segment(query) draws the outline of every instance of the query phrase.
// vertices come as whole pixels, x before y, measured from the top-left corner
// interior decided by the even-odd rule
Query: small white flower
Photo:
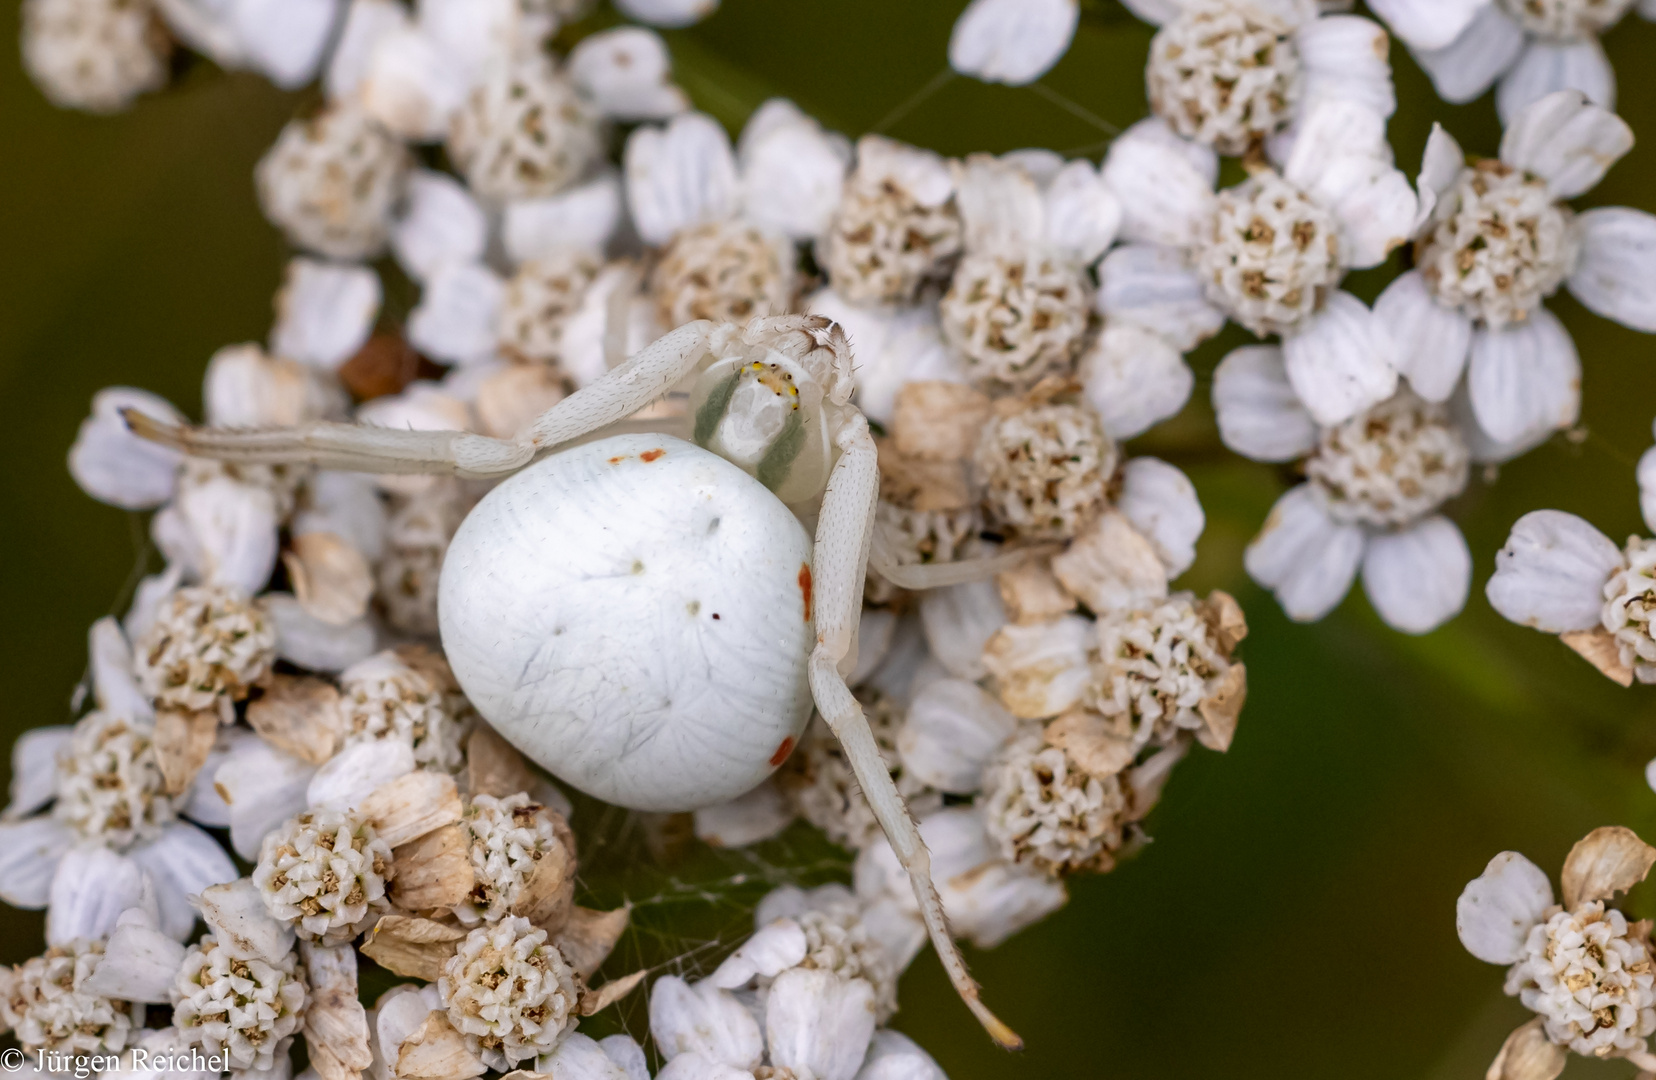
[[[718,8],[719,0],[619,0],[617,7],[627,17],[654,25],[673,28],[689,26],[713,14]]]
[[[443,687],[431,675],[409,664],[394,652],[385,651],[357,663],[340,675],[341,705],[346,743],[393,738],[412,746],[416,763],[454,770],[463,762],[462,742],[465,731],[458,717],[451,714]]]
[[[99,391],[93,398],[91,415],[82,422],[68,457],[69,472],[85,492],[100,501],[126,509],[152,509],[173,498],[182,454],[132,434],[121,414],[124,409],[132,409],[166,423],[183,423],[185,417],[166,400],[145,391],[118,386]]]
[[[256,167],[256,178],[261,204],[268,218],[281,229],[295,246],[337,259],[370,258],[382,251],[389,236],[392,211],[401,196],[411,160],[405,146],[359,109],[332,105],[309,119],[291,121]]]
[[[1029,403],[1019,410],[1004,408],[985,427],[974,458],[977,475],[985,490],[985,504],[992,521],[1021,537],[1032,539],[1069,539],[1105,505],[1118,460],[1117,447],[1089,406],[1059,402]]]
[[[835,294],[853,304],[904,304],[914,302],[924,285],[946,279],[962,246],[962,227],[954,198],[954,180],[948,163],[937,154],[874,135],[865,135],[856,143],[856,164],[847,177],[828,231],[817,241],[818,256]],[[860,361],[863,341],[857,340]]]
[[[366,343],[382,304],[382,287],[378,276],[370,267],[330,263],[300,256],[289,261],[281,291],[276,296],[277,319],[270,336],[271,353],[330,371],[335,370]]]
[[[1600,901],[1588,901],[1569,911],[1553,908],[1548,919],[1530,929],[1523,956],[1508,972],[1505,989],[1543,1017],[1549,1039],[1580,1054],[1602,1056],[1611,1051],[1646,1050],[1646,1037],[1656,1032],[1656,966],[1652,962],[1646,941],[1630,936],[1626,918]]]
[[[577,977],[545,933],[520,917],[510,916],[500,921],[476,927],[460,944],[457,953],[447,961],[437,985],[451,1024],[464,1036],[469,1047],[494,1069],[510,1070],[520,1062],[550,1052],[576,1020]]]
[[[986,830],[1007,862],[1026,863],[1055,875],[1078,870],[1106,870],[1113,866],[1114,856],[1126,840],[1124,820],[1131,804],[1118,775],[1094,776],[1082,769],[1063,749],[1046,743],[1039,723],[1025,723],[985,770],[982,804]]]
[[[956,71],[992,82],[1023,86],[1040,78],[1063,56],[1071,44],[1079,18],[1078,0],[971,0],[954,25],[949,45],[949,63]]]
[[[220,585],[179,588],[157,614],[155,622],[134,642],[135,668],[140,687],[159,705],[189,711],[217,709],[222,717],[233,720],[232,703],[246,697],[254,683],[270,669],[275,653],[275,631],[259,606],[239,590]]]
[[[528,794],[521,793],[501,799],[482,794],[473,796],[468,803],[463,824],[469,838],[469,854],[475,881],[472,893],[454,912],[464,923],[500,921],[514,905],[534,868],[549,850],[561,842],[548,809],[531,801]]]
[[[46,953],[12,969],[0,969],[0,1022],[10,1028],[25,1053],[47,1050],[72,1055],[119,1053],[133,1035],[132,1005],[89,991],[85,985],[94,976],[105,954],[102,941],[78,940],[48,949]]]
[[[466,513],[466,498],[455,481],[435,483],[423,492],[393,500],[387,527],[386,551],[377,568],[378,598],[383,605],[387,622],[395,629],[408,634],[430,636],[437,631],[437,593],[439,574],[447,548]]]
[[[546,56],[532,55],[488,73],[453,116],[447,142],[448,153],[476,196],[492,202],[552,195],[582,178],[603,154],[602,130],[597,113]]]
[[[671,82],[671,57],[659,34],[638,26],[624,26],[590,35],[579,42],[569,55],[569,74],[575,85],[607,115],[623,121],[661,120],[690,108],[686,93]]]
[[[156,759],[150,725],[96,711],[77,721],[71,738],[58,754],[54,817],[83,837],[124,849],[141,839],[154,840],[175,816],[174,802],[164,791],[165,782]]]
[[[386,909],[386,879],[390,874],[391,850],[376,834],[372,826],[352,814],[320,809],[300,814],[265,837],[253,878],[272,917],[293,924],[306,938],[330,945],[349,940],[368,922]]]
[[[21,44],[25,69],[49,100],[58,106],[102,113],[125,109],[137,95],[166,85],[171,42],[149,3],[120,0],[25,0],[22,6]]]
[[[185,1040],[209,1054],[226,1054],[233,1069],[267,1070],[272,1068],[284,1056],[293,1035],[298,1031],[307,1002],[307,988],[293,952],[279,959],[235,956],[210,933],[189,949],[175,983],[173,1022]]]
[[[1087,705],[1102,716],[1131,730],[1130,747],[1135,754],[1145,746],[1166,747],[1188,732],[1201,738],[1207,725],[1203,707],[1218,692],[1233,667],[1229,649],[1218,641],[1206,613],[1191,593],[1175,593],[1166,602],[1151,609],[1102,615],[1097,624],[1099,656],[1093,668],[1093,680],[1082,696]]]

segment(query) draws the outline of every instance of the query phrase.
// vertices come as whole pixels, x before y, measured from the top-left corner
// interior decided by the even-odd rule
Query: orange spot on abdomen
[[[788,757],[795,744],[795,738],[789,735],[781,742],[769,761],[771,767],[777,767]]]
[[[616,456],[608,459],[608,463],[612,464],[616,464],[625,459],[621,456]]]
[[[643,452],[640,456],[642,461],[648,463],[653,462],[661,457],[665,454],[665,450],[659,448]]]
[[[802,564],[797,579],[803,600],[803,618],[808,623],[812,618],[812,578],[810,568],[807,564]]]

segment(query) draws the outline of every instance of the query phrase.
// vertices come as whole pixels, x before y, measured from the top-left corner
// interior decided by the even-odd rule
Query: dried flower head
[[[454,912],[465,923],[500,921],[517,901],[537,862],[552,848],[560,842],[549,809],[531,801],[526,792],[500,798],[479,794],[469,799],[463,823],[469,842],[469,853],[475,884],[465,903]]]
[[[491,73],[470,95],[451,121],[447,149],[475,194],[499,202],[552,195],[579,179],[601,158],[604,147],[598,115],[547,57],[537,52]]]
[[[880,827],[854,775],[841,744],[823,719],[813,718],[798,746],[777,774],[777,783],[797,813],[812,825],[822,830],[830,841],[856,851],[880,835]],[[864,704],[864,711],[883,758],[911,812],[921,814],[941,804],[941,795],[903,771],[895,740],[904,720],[900,709],[890,699],[882,696]]]
[[[500,352],[516,362],[558,365],[563,361],[563,336],[567,320],[579,309],[584,295],[600,268],[598,261],[583,253],[570,253],[524,263],[508,281],[499,317]]]
[[[103,942],[79,940],[55,947],[15,968],[0,970],[0,1021],[11,1030],[25,1053],[48,1050],[77,1055],[120,1052],[132,1036],[131,1005],[88,992],[83,988],[103,959]]]
[[[1632,668],[1640,682],[1656,682],[1656,628],[1651,623],[1656,611],[1656,541],[1632,536],[1624,549],[1624,566],[1614,573],[1604,587],[1603,627],[1613,634],[1622,667]]]
[[[444,691],[432,675],[409,664],[395,652],[387,651],[372,656],[346,669],[340,676],[341,705],[346,743],[395,737],[412,745],[416,762],[453,771],[462,766],[464,728],[450,712]]]
[[[196,944],[189,947],[174,986],[173,1023],[188,1043],[208,1054],[226,1054],[232,1070],[267,1070],[275,1065],[302,1021],[309,994],[295,954],[290,952],[275,964],[262,959],[236,959],[209,933]]]
[[[1580,903],[1572,911],[1554,906],[1545,921],[1532,927],[1525,943],[1525,955],[1509,969],[1504,990],[1543,1018],[1546,1034],[1556,1044],[1565,1045],[1577,1053],[1602,1057],[1647,1049],[1646,1038],[1656,1031],[1656,974],[1644,929],[1631,928],[1622,913],[1597,900]]]
[[[233,587],[205,585],[180,588],[160,606],[152,625],[134,642],[134,669],[141,687],[159,707],[191,712],[217,709],[224,720],[232,718],[231,703],[246,698],[252,684],[268,672],[275,659],[275,627],[258,603]]]
[[[513,916],[472,929],[445,964],[437,987],[452,1026],[463,1035],[469,1048],[493,1069],[510,1070],[520,1062],[550,1052],[577,1019],[578,978],[546,934],[524,918]]]
[[[151,726],[101,712],[92,712],[76,723],[73,736],[58,756],[54,816],[84,838],[124,848],[137,840],[154,838],[175,815],[174,801],[165,793],[165,781],[157,759]]]
[[[1164,24],[1152,40],[1146,78],[1152,111],[1182,136],[1214,146],[1221,154],[1242,154],[1287,124],[1300,94],[1302,65],[1292,39],[1259,20],[1258,13],[1229,2],[1187,4],[1179,14]]]
[[[1083,700],[1088,706],[1125,728],[1133,753],[1145,746],[1169,746],[1182,734],[1201,731],[1207,724],[1200,707],[1218,692],[1232,666],[1228,649],[1216,636],[1203,607],[1190,592],[1180,592],[1153,608],[1104,614],[1097,623],[1099,650]]]
[[[377,256],[388,240],[392,213],[400,197],[413,159],[403,144],[358,108],[333,104],[310,118],[291,120],[259,163],[255,175],[263,212],[297,246],[343,260]]]
[[[1545,181],[1512,168],[1495,159],[1485,159],[1462,171],[1451,192],[1440,201],[1431,232],[1417,250],[1417,263],[1437,300],[1497,329],[1524,319],[1557,289],[1576,263],[1578,245],[1570,210],[1553,199]]]
[[[1406,388],[1384,402],[1340,424],[1322,429],[1316,449],[1304,464],[1307,475],[1324,496],[1328,512],[1335,521],[1383,527],[1402,527],[1420,520],[1463,491],[1469,476],[1470,450],[1445,405],[1426,402]]]
[[[1108,870],[1114,865],[1114,854],[1126,841],[1125,820],[1131,802],[1118,775],[1094,776],[1085,771],[1065,750],[1048,744],[1039,723],[1024,723],[1014,737],[1007,742],[985,770],[981,804],[987,833],[1009,861],[1027,863],[1055,875],[1080,870]]]
[[[1337,221],[1326,209],[1274,172],[1266,171],[1218,194],[1213,229],[1197,253],[1197,266],[1210,299],[1235,321],[1260,336],[1290,332],[1320,308],[1325,296],[1342,278]]]
[[[1056,402],[1030,403],[1018,409],[1004,408],[985,427],[975,455],[976,470],[985,490],[984,501],[992,520],[1028,538],[1068,539],[1107,502],[1109,483],[1117,466],[1117,449],[1094,411],[1084,405]]]
[[[1079,353],[1089,321],[1091,290],[1082,271],[1062,260],[1043,255],[1016,256],[993,252],[973,252],[962,260],[940,305],[941,325],[946,339],[958,351],[978,378],[1027,389],[1045,375],[1067,371]]]
[[[24,64],[35,83],[53,104],[105,114],[123,109],[139,94],[166,85],[172,42],[148,0],[25,0],[22,6],[21,40]]]
[[[350,939],[368,921],[387,908],[386,881],[392,862],[391,848],[377,837],[373,827],[353,814],[317,808],[294,817],[265,837],[252,878],[273,918],[293,924],[302,935],[330,946]]]
[[[922,202],[891,169],[870,169],[865,161],[861,161],[847,181],[830,229],[818,247],[832,289],[849,302],[863,304],[911,304],[927,283],[945,279],[962,248],[962,223],[952,199],[933,205]]]
[[[785,314],[791,308],[795,289],[792,245],[741,222],[725,221],[699,225],[678,233],[663,249],[648,281],[661,327],[671,329],[699,319],[742,324],[756,317]]]

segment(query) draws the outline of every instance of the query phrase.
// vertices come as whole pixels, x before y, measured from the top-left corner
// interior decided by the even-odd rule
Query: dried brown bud
[[[647,974],[647,970],[640,970],[618,979],[611,980],[598,988],[584,991],[580,996],[577,1005],[577,1013],[583,1017],[591,1016],[623,998],[639,985]]]
[[[1227,751],[1234,737],[1239,717],[1245,702],[1247,689],[1245,665],[1239,662],[1226,670],[1213,692],[1199,704],[1198,709],[1205,726],[1196,733],[1197,739],[1207,748],[1222,752]]]
[[[463,826],[450,824],[395,849],[393,856],[391,898],[403,910],[426,911],[449,908],[464,901],[475,885],[475,877],[469,854],[469,841]]]
[[[164,780],[164,791],[169,795],[180,795],[188,790],[206,761],[216,740],[219,726],[219,716],[216,710],[190,712],[164,708],[157,712],[152,740],[158,766]]]
[[[1567,1058],[1565,1049],[1551,1042],[1544,1032],[1542,1019],[1537,1017],[1510,1033],[1486,1074],[1486,1080],[1555,1080],[1564,1070]]]
[[[896,396],[891,433],[896,450],[903,455],[931,461],[956,461],[970,458],[990,413],[990,398],[973,387],[945,381],[918,381],[905,384]]]
[[[464,1037],[452,1027],[445,1012],[433,1011],[419,1028],[402,1043],[393,1071],[398,1080],[460,1080],[481,1075],[487,1071],[487,1066],[467,1048]]]
[[[268,743],[314,765],[321,765],[334,755],[343,726],[339,693],[331,683],[315,677],[274,674],[264,682],[262,695],[250,703],[247,710],[248,724]]]
[[[1101,514],[1077,536],[1066,551],[1052,559],[1052,570],[1065,588],[1097,613],[1131,609],[1167,597],[1167,570],[1151,542],[1135,529],[1124,515],[1112,510]]]
[[[376,333],[349,359],[339,368],[337,374],[346,388],[357,401],[364,401],[399,393],[418,378],[441,376],[441,369],[422,358],[398,333]]]
[[[444,826],[460,822],[464,810],[454,779],[446,774],[423,770],[406,774],[382,785],[364,798],[358,808],[358,814],[372,825],[380,839],[392,847],[399,847]]]
[[[1590,631],[1574,631],[1561,634],[1561,640],[1606,676],[1623,687],[1630,687],[1634,677],[1633,669],[1622,662],[1619,646],[1613,634],[1601,627]]]
[[[906,456],[898,452],[889,439],[876,440],[880,480],[880,499],[903,509],[926,512],[963,510],[974,504],[975,498],[968,477],[968,469],[964,460],[938,461]]]
[[[1001,598],[1010,621],[1020,624],[1038,623],[1075,610],[1076,598],[1065,589],[1052,572],[1049,559],[1033,559],[997,575],[997,583]]]
[[[1199,606],[1200,613],[1208,625],[1215,643],[1228,658],[1234,651],[1236,645],[1246,637],[1248,630],[1243,610],[1235,599],[1223,591],[1213,590]]]
[[[534,772],[519,752],[487,724],[478,722],[469,736],[466,745],[468,794],[504,798],[514,794],[533,790],[537,779]]]
[[[1090,774],[1102,779],[1115,775],[1132,763],[1135,753],[1132,741],[1114,733],[1110,724],[1099,714],[1083,709],[1076,709],[1066,713],[1046,726],[1043,735],[1048,744],[1063,749],[1074,762]]]
[[[584,979],[591,978],[599,969],[625,930],[630,920],[630,905],[607,912],[602,912],[577,906],[573,908],[563,927],[551,935],[553,943],[567,962]]]
[[[352,544],[332,532],[309,532],[293,537],[290,548],[281,555],[297,599],[306,612],[320,621],[342,627],[364,616],[374,590],[374,577],[366,559]]]
[[[1656,849],[1642,841],[1632,830],[1618,826],[1597,828],[1574,845],[1566,859],[1561,874],[1565,908],[1572,910],[1581,903],[1589,901],[1609,901],[1616,893],[1628,890],[1645,878],[1656,861]]]
[[[444,963],[457,951],[459,942],[467,936],[467,929],[422,918],[389,914],[380,918],[361,946],[361,951],[380,966],[398,975],[434,982],[441,976]]]

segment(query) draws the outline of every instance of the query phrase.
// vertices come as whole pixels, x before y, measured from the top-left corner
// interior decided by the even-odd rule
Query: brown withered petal
[[[990,412],[990,399],[980,391],[966,385],[941,381],[919,381],[906,384],[898,393],[895,401],[891,433],[896,450],[906,456],[935,461],[965,460],[971,456]]]
[[[419,355],[399,333],[375,333],[361,348],[338,369],[337,374],[346,388],[357,401],[364,401],[399,393],[418,378],[441,376],[441,370]]]
[[[1131,609],[1149,601],[1164,599],[1167,594],[1166,568],[1151,543],[1119,512],[1107,511],[1086,527],[1065,552],[1052,558],[1052,570],[1065,588],[1096,612]]]
[[[1219,649],[1229,658],[1238,643],[1246,637],[1248,629],[1244,613],[1240,605],[1232,596],[1220,590],[1213,590],[1201,604],[1201,613]]]
[[[393,1069],[398,1080],[460,1080],[481,1075],[487,1071],[487,1065],[468,1050],[464,1038],[450,1025],[446,1013],[434,1010],[424,1022],[402,1045]]]
[[[366,612],[375,584],[372,571],[363,555],[348,541],[330,532],[310,532],[295,536],[282,556],[296,597],[304,611],[322,622],[337,626],[347,625],[358,619]]]
[[[548,848],[528,875],[516,900],[511,906],[510,914],[524,917],[537,926],[555,933],[567,923],[574,907],[573,901],[576,861],[570,848],[564,844],[557,828],[562,816],[549,812],[554,822],[555,836],[559,841]]]
[[[1132,763],[1135,755],[1131,741],[1114,734],[1108,722],[1099,714],[1083,709],[1073,709],[1045,726],[1043,736],[1048,744],[1063,749],[1072,760],[1088,773],[1101,779],[1115,775]]]
[[[167,795],[179,795],[189,789],[213,748],[220,724],[217,712],[210,710],[191,712],[163,708],[156,713],[153,744]]]
[[[458,943],[465,938],[467,931],[460,927],[413,916],[387,915],[380,918],[361,946],[361,951],[376,963],[397,975],[434,982],[441,976],[443,964],[457,951]]]
[[[395,904],[404,910],[425,911],[452,907],[462,902],[475,885],[475,875],[470,859],[468,838],[462,826],[450,824],[395,849],[393,853],[391,896]]]
[[[552,935],[552,941],[567,962],[586,980],[596,973],[614,947],[630,921],[630,905],[607,912],[598,911],[577,906],[573,908],[563,927]]]
[[[1134,822],[1142,820],[1155,806],[1175,765],[1188,753],[1189,741],[1180,740],[1154,754],[1142,763],[1126,772],[1126,781],[1131,790],[1131,803],[1126,820]]]
[[[876,441],[881,498],[895,506],[917,511],[950,511],[966,509],[975,501],[965,461],[934,461],[911,457],[898,453],[890,439],[880,439]]]
[[[366,1014],[358,998],[357,960],[354,949],[348,944],[325,948],[308,941],[300,941],[300,948],[311,992],[304,1019],[307,1044],[312,1065],[325,1080],[352,1080],[373,1063]]]
[[[552,1080],[552,1074],[542,1073],[525,1069],[517,1069],[502,1075],[501,1080]]]
[[[1644,879],[1656,861],[1656,849],[1642,841],[1632,830],[1619,826],[1597,828],[1574,845],[1566,859],[1560,876],[1565,906],[1569,910],[1586,901],[1609,900],[1617,893],[1625,891]]]
[[[539,363],[507,365],[483,381],[478,387],[475,406],[483,433],[500,439],[509,439],[529,422],[564,398],[569,393],[564,377],[555,367]]]
[[[444,693],[459,693],[461,688],[446,657],[439,651],[421,643],[406,643],[395,647],[394,652],[403,663],[425,675]]]
[[[1247,689],[1245,665],[1237,662],[1225,672],[1218,685],[1210,695],[1199,703],[1198,710],[1204,721],[1204,726],[1196,732],[1196,738],[1204,747],[1221,752],[1227,751],[1234,737],[1240,713],[1245,703]]]
[[[1565,1049],[1551,1042],[1545,1035],[1541,1018],[1537,1017],[1516,1029],[1506,1039],[1494,1061],[1486,1072],[1486,1080],[1555,1080],[1563,1071],[1567,1058]]]
[[[488,795],[499,798],[532,790],[537,778],[521,754],[487,724],[479,721],[470,734],[466,743],[468,792],[472,795]]]
[[[331,683],[315,677],[274,674],[263,685],[263,694],[248,705],[247,714],[249,725],[268,743],[314,765],[321,765],[333,756],[343,727],[339,693]]]
[[[1049,561],[1044,559],[1033,559],[997,575],[997,586],[1008,617],[1013,623],[1026,624],[1041,622],[1074,610],[1077,601],[1062,585],[1052,571]]]
[[[406,774],[382,785],[364,798],[358,808],[358,814],[373,825],[379,837],[395,848],[447,825],[460,822],[463,809],[454,778],[446,774],[423,770]]]
[[[1619,648],[1612,633],[1601,628],[1588,631],[1574,631],[1560,634],[1561,640],[1606,676],[1623,687],[1630,687],[1634,677],[1633,668],[1622,663]]]
[[[620,1000],[638,986],[647,974],[647,970],[639,970],[619,979],[611,980],[600,987],[583,992],[578,1000],[577,1011],[581,1017],[591,1016]]]

